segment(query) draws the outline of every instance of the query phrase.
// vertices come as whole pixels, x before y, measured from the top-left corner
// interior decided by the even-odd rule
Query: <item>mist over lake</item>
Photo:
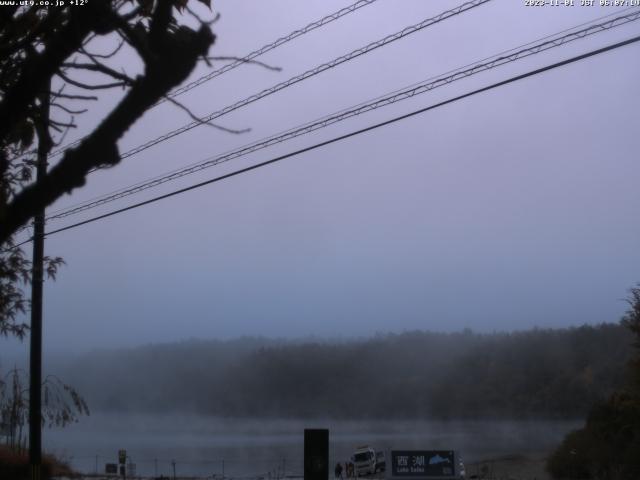
[[[365,465],[356,465],[356,475],[381,472],[385,450],[393,479],[414,480],[441,467],[443,475],[465,476],[453,450],[470,466],[467,479],[491,462],[524,460],[481,478],[640,480],[640,222],[634,221],[640,202],[637,126],[640,122],[640,74],[640,1],[336,0],[258,2],[231,0],[61,1],[0,3],[0,480],[84,478],[131,465],[126,477],[216,480],[292,480],[323,480],[361,448]],[[322,429],[322,441],[310,441],[305,429]]]
[[[303,474],[303,432],[305,428],[330,428],[330,465],[349,459],[357,446],[366,444],[378,449],[454,449],[459,451],[465,463],[523,452],[547,453],[568,433],[581,423],[573,420],[555,421],[488,421],[366,420],[358,421],[319,419],[300,420],[282,419],[235,419],[193,415],[113,414],[98,413],[64,429],[47,430],[43,433],[45,450],[67,459],[78,470],[89,473],[95,471],[97,462],[98,472],[104,472],[104,463],[116,463],[119,449],[125,448],[139,475],[171,475],[175,459],[177,473],[181,475],[222,476],[238,477],[261,476],[275,478],[284,474]]]
[[[467,330],[448,334],[423,331],[381,334],[368,338],[333,340],[309,339],[289,340],[245,337],[232,340],[193,340],[123,349],[106,349],[60,356],[48,363],[49,372],[67,381],[87,402],[92,413],[65,427],[44,430],[44,449],[68,461],[74,469],[86,473],[104,473],[106,463],[117,463],[119,450],[125,449],[138,475],[173,475],[174,465],[177,475],[280,478],[303,473],[304,428],[329,428],[330,465],[348,460],[358,446],[369,445],[377,450],[420,449],[457,450],[466,464],[512,455],[535,455],[541,460],[555,450],[566,434],[580,426],[590,404],[606,397],[624,381],[624,367],[629,358],[631,338],[622,325],[606,324],[565,329],[545,329],[487,334]]]
[[[55,367],[86,398],[93,413],[66,428],[45,431],[44,446],[49,451],[69,460],[72,466],[83,472],[103,472],[105,463],[116,463],[119,449],[125,449],[140,475],[173,475],[173,460],[179,475],[248,477],[302,474],[304,428],[330,428],[330,465],[348,460],[358,445],[370,445],[377,449],[457,449],[466,463],[513,454],[534,453],[544,456],[554,449],[568,432],[578,427],[589,402],[605,396],[623,380],[623,367],[628,356],[629,334],[619,325],[607,324],[566,329],[493,334],[410,332],[343,341],[280,341],[248,338],[229,341],[192,341],[136,347],[132,349],[95,351],[61,360]]]
[[[585,414],[594,402],[606,397],[624,381],[624,364],[629,359],[631,339],[628,331],[619,325],[604,324],[566,329],[531,330],[522,332],[483,334],[466,331],[449,334],[418,331],[339,341],[317,340],[283,341],[243,338],[230,341],[200,340],[143,346],[130,349],[97,351],[70,358],[58,365],[51,365],[52,371],[77,388],[94,411],[161,413],[194,413],[213,417],[258,418],[427,419],[535,419],[544,418],[573,419]]]

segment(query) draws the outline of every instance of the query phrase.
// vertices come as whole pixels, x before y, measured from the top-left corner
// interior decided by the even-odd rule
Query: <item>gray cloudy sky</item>
[[[640,105],[640,44],[636,44],[484,93],[366,134],[183,195],[49,237],[46,254],[63,256],[67,263],[56,282],[47,282],[45,297],[45,349],[74,350],[176,340],[190,337],[283,336],[359,336],[414,329],[453,331],[467,327],[483,331],[569,326],[618,320],[625,309],[626,290],[640,280],[640,196],[637,145]],[[52,207],[51,212],[199,161],[422,80],[605,15],[622,12],[623,8],[603,7],[526,6],[524,0],[495,0],[330,70],[217,120],[220,125],[253,130],[237,136],[202,126],[126,160],[119,167],[92,175],[86,187]],[[283,68],[279,73],[248,64],[179,97],[198,114],[207,114],[331,59],[462,3],[442,0],[382,0],[266,54],[261,60]],[[417,109],[503,79],[639,34],[640,21],[465,79],[464,80],[131,197],[50,225],[53,229],[240,168]],[[214,29],[218,37],[212,55],[243,55],[352,2],[348,0],[214,0],[221,17]],[[146,115],[120,144],[123,151],[191,121],[180,110],[166,103]],[[77,135],[85,133],[121,92],[112,92],[84,118]],[[204,64],[192,77],[207,73]]]

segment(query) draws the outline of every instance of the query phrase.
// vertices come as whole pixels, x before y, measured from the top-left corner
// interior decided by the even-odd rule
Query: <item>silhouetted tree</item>
[[[634,340],[635,354],[628,364],[630,372],[629,380],[626,386],[612,395],[605,401],[594,406],[588,416],[585,427],[569,434],[549,459],[547,466],[550,473],[556,478],[595,479],[600,480],[637,480],[640,476],[640,285],[631,289],[628,301],[630,307],[620,322],[636,335]]]
[[[215,38],[209,24],[200,19],[187,0],[91,0],[80,6],[33,6],[7,5],[0,8],[0,334],[24,336],[26,326],[15,321],[28,307],[20,284],[30,282],[30,264],[21,251],[14,247],[14,234],[38,212],[65,194],[83,185],[89,172],[97,168],[116,165],[120,160],[117,141],[146,111],[187,78],[199,60],[207,60],[207,54]],[[61,143],[68,130],[75,127],[75,117],[87,110],[76,105],[97,100],[96,92],[120,88],[124,92],[119,102],[83,140],[67,150],[38,182],[33,182],[34,145],[50,147]],[[137,74],[125,71],[119,63],[118,55],[123,49],[138,57],[143,67]],[[94,43],[100,37],[112,42],[112,51],[98,50]],[[49,274],[54,274],[62,259],[47,259],[46,269]],[[200,27],[196,31],[184,24],[183,14],[196,20]],[[50,100],[52,115],[44,117],[41,106]],[[196,0],[208,6],[211,0]]]
[[[640,395],[640,284],[636,287],[631,289],[630,298],[627,300],[630,306],[622,320],[622,324],[628,328],[635,336],[634,346],[636,350],[636,353],[629,363],[630,374],[630,383],[629,388],[633,390],[635,394]]]
[[[0,423],[7,429],[8,433],[6,440],[9,447],[15,450],[20,450],[25,447],[29,405],[27,373],[14,367],[4,377],[0,377]],[[71,386],[62,382],[59,378],[53,375],[48,375],[42,383],[43,397],[43,411],[42,419],[43,425],[50,427],[56,426],[63,427],[78,420],[80,415],[89,415],[89,408],[83,397]]]

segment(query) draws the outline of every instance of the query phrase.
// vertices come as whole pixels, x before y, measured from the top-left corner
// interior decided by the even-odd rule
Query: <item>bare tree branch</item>
[[[99,97],[93,96],[80,95],[58,94],[52,93],[53,98],[62,98],[72,100],[80,100],[97,101]]]
[[[92,85],[77,81],[72,79],[66,75],[60,70],[56,71],[56,75],[63,79],[66,82],[74,86],[85,89],[90,90],[101,90],[122,87],[128,86],[130,83],[122,81],[106,84]]]
[[[91,32],[99,28],[106,34],[107,30],[104,24],[104,17],[113,14],[109,2],[89,2],[81,8],[68,9],[68,20],[64,26],[51,35],[44,50],[31,56],[24,61],[18,81],[8,89],[0,102],[0,118],[14,120],[10,122],[0,122],[0,139],[5,139],[12,126],[24,118],[28,110],[28,106],[32,104],[37,96],[43,90],[45,83],[53,74],[59,70],[62,62],[81,47],[83,41]]]
[[[51,119],[48,120],[49,126],[63,127],[68,128],[77,128],[77,125],[73,123],[68,123],[61,122]],[[73,122],[73,116],[71,121],[72,122]]]
[[[142,115],[164,95],[185,80],[197,63],[198,59],[206,55],[215,38],[209,28],[202,27],[196,32],[184,26],[176,28],[167,28],[171,19],[172,2],[157,2],[148,34],[139,38],[138,51],[144,51],[145,73],[134,80],[133,84],[119,103],[90,135],[85,138],[76,148],[68,149],[60,160],[42,180],[21,190],[4,209],[0,209],[0,244],[8,240],[16,230],[27,222],[42,205],[47,205],[85,183],[88,172],[95,168],[107,165],[114,165],[121,162],[116,142]],[[60,66],[69,55],[80,48],[82,40],[90,31],[85,29],[73,45],[73,49],[66,48],[67,55],[55,57],[55,62],[49,61],[47,73],[59,75]],[[122,31],[129,28],[119,15],[110,10],[103,13],[113,20],[112,24]],[[0,118],[6,118],[1,115],[20,106],[29,104],[30,95],[25,92],[23,102],[13,102],[11,109],[0,102]],[[100,4],[92,1],[89,5]],[[70,9],[75,12],[83,9]],[[0,139],[3,133],[0,129]],[[47,70],[40,66],[40,70]]]
[[[72,110],[58,103],[52,101],[51,106],[54,107],[58,108],[72,115],[77,115],[85,113],[89,110],[88,109],[76,110]]]
[[[66,128],[62,133],[60,137],[57,141],[53,141],[53,146],[58,147],[63,143],[67,135],[70,130],[70,128]]]
[[[221,126],[204,120],[196,115],[187,107],[168,95],[164,95],[163,97],[170,102],[187,113],[191,119],[201,124],[229,133],[236,134],[240,134],[250,132],[251,130],[250,128],[246,128],[241,130],[230,129],[230,128]]]
[[[201,26],[205,26],[209,27],[216,23],[220,18],[220,14],[221,13],[217,12],[214,18],[210,20],[206,20],[202,19],[202,17],[195,12],[187,5],[186,4],[186,9],[189,14],[200,23]]]
[[[281,67],[273,66],[257,60],[248,60],[240,57],[230,56],[209,56],[205,59],[216,61],[240,61],[247,64],[254,64],[265,68],[269,70],[281,72],[282,68]]]
[[[88,52],[85,47],[81,48],[80,52],[86,55],[91,58],[95,58],[108,59],[114,57],[121,49],[126,42],[123,38],[121,40],[115,49],[110,52],[106,54],[102,54],[92,53]]]
[[[152,53],[150,52],[145,39],[140,33],[136,31],[120,16],[116,16],[115,23],[117,24],[117,28],[124,40],[136,50],[145,63],[151,61]]]
[[[85,70],[99,72],[117,79],[124,83],[128,85],[133,85],[134,79],[123,73],[118,72],[107,66],[102,64],[98,61],[94,61],[94,63],[76,63],[78,62],[63,63],[62,66],[66,68]]]

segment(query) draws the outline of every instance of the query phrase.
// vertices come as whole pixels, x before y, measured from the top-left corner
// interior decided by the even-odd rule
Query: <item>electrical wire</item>
[[[350,108],[264,139],[178,170],[131,186],[83,203],[79,205],[56,212],[47,217],[47,221],[64,218],[143,191],[231,160],[320,129],[347,119],[430,91],[453,82],[527,57],[609,29],[629,23],[640,19],[640,9],[632,13],[615,18],[557,38],[557,34],[545,37],[541,40],[553,38],[539,43],[529,42],[531,46],[521,49],[516,48],[446,73],[377,98],[370,102],[362,103]]]
[[[243,57],[238,59],[195,80],[186,85],[182,86],[167,94],[167,97],[173,98],[217,77],[253,60],[258,57],[305,34],[330,23],[361,8],[372,4],[379,0],[359,0],[352,4],[343,8],[290,33],[278,39],[255,50]],[[68,144],[50,153],[48,157],[53,157],[58,155],[68,149],[76,146],[83,141],[85,137],[82,138]],[[154,107],[167,100],[164,98],[155,103]]]
[[[373,125],[288,153],[248,167],[162,195],[73,224],[45,233],[45,236],[49,236],[100,220],[168,198],[254,170],[334,143],[416,116],[463,99],[488,91],[564,66],[640,41],[640,35],[632,38],[549,65],[507,79],[472,91],[449,99]],[[17,245],[19,246],[32,240],[30,239]]]
[[[439,75],[440,77],[445,76],[489,60],[501,56],[514,52],[519,49],[533,45],[537,42],[543,41],[573,30],[633,9],[633,7],[629,7],[619,12],[611,13],[554,33],[498,53],[482,59],[448,71]],[[165,178],[184,171],[187,174],[186,170],[203,165],[204,169],[219,163],[210,163],[212,159],[216,159],[221,157],[211,157],[208,159],[199,161],[190,165],[166,173],[108,193],[96,196],[67,208],[56,210],[52,214],[51,220],[58,213],[102,199],[136,187],[145,185],[146,183]],[[438,76],[434,76],[427,79],[360,103],[298,126],[278,133],[269,137],[265,137],[253,143],[252,145],[268,140],[310,124],[320,121],[374,101],[382,99],[387,96],[402,92],[404,90],[419,86],[424,82],[436,79]],[[624,17],[618,17],[615,21]],[[226,152],[223,156],[232,152]],[[250,145],[245,145],[243,149]]]
[[[264,54],[309,32],[321,27],[334,21],[365,6],[370,5],[378,0],[359,0],[351,5],[311,23],[284,36],[271,43],[265,45],[241,58],[237,59],[232,62],[201,77],[167,94],[167,97],[173,98],[244,64],[249,63],[254,59]],[[48,156],[50,158],[54,157],[62,153],[68,149],[76,146],[83,141],[86,137],[82,137],[51,152]],[[150,108],[152,108],[168,100],[166,98],[162,98],[155,104]],[[27,153],[36,153],[34,151]]]
[[[359,57],[379,48],[455,16],[489,2],[492,0],[472,0],[413,25],[406,27],[402,30],[322,64],[293,77],[261,91],[207,115],[198,120],[173,130],[120,154],[120,159],[125,159],[192,129],[207,123],[298,83]],[[100,169],[96,168],[92,172]]]
[[[296,38],[336,20],[361,8],[369,5],[378,0],[359,0],[353,4],[338,11],[328,15],[319,20],[315,21],[300,29],[296,30],[285,36],[250,53],[246,56],[209,73],[192,82],[177,89],[166,96],[174,97],[186,92],[208,81],[256,58]],[[159,103],[165,101],[163,98]]]

